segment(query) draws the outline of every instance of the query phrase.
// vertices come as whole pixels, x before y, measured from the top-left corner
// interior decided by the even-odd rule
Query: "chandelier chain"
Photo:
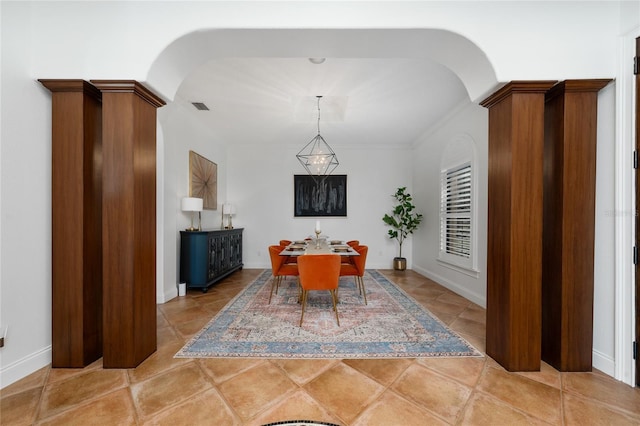
[[[320,135],[320,100],[322,96],[317,96],[317,100],[318,118],[317,122],[318,121],[317,125],[318,131],[318,135]]]

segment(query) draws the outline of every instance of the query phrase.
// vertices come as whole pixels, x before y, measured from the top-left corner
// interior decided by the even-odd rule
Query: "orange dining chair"
[[[360,293],[364,298],[365,304],[367,304],[366,292],[363,278],[365,271],[366,259],[368,251],[368,246],[364,245],[361,245],[354,249],[360,254],[357,256],[350,256],[352,259],[352,263],[341,263],[340,276],[354,276],[356,285]]]
[[[284,263],[288,256],[282,256],[279,254],[283,249],[283,247],[278,245],[273,245],[268,247],[271,261],[273,279],[268,303],[270,303],[275,287],[276,295],[280,283],[285,276],[293,276],[298,277],[299,273],[297,264],[290,264]]]
[[[315,255],[304,255],[299,257],[298,261],[299,277],[299,281],[302,288],[302,309],[300,323],[300,327],[302,325],[306,304],[308,291],[313,290],[328,290],[331,294],[332,300],[338,326],[340,325],[337,308],[337,290],[339,282],[340,265],[341,265],[340,255],[334,254],[319,254]]]
[[[359,240],[351,240],[346,242],[346,244],[350,246],[351,248],[355,250],[360,244]],[[343,259],[343,263],[354,265],[354,262],[353,257],[355,256],[346,256],[346,259]]]
[[[284,262],[287,264],[296,264],[297,260],[296,256],[286,256]],[[292,241],[288,240],[281,240],[280,239],[279,244],[282,248],[286,247],[292,243]]]
[[[355,248],[360,245],[360,244],[359,240],[349,240],[351,241],[347,241],[346,244],[353,248]]]

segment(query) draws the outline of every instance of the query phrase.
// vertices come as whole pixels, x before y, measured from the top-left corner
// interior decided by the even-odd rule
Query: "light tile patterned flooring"
[[[560,373],[544,363],[540,373],[509,373],[489,357],[479,358],[350,360],[173,359],[174,355],[183,344],[206,324],[209,319],[262,271],[244,269],[212,287],[206,295],[196,290],[158,307],[158,350],[135,369],[102,369],[101,359],[83,369],[42,369],[1,391],[0,425],[126,425],[149,424],[190,425],[258,425],[288,419],[309,419],[345,425],[504,425],[527,424],[576,425],[609,425],[640,424],[640,392],[601,373]],[[399,272],[381,271],[476,347],[484,352],[485,314],[483,309],[412,271]]]

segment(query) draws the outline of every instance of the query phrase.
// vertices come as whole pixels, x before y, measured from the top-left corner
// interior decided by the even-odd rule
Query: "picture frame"
[[[217,210],[217,164],[190,150],[189,153],[189,197],[203,198],[203,210]]]
[[[347,175],[330,175],[316,181],[313,176],[307,175],[294,175],[294,217],[347,217]]]

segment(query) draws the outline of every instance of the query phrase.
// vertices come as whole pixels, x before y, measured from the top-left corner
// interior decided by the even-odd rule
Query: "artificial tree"
[[[396,239],[399,245],[399,255],[394,260],[394,269],[402,270],[406,269],[406,260],[402,255],[402,245],[405,239],[417,229],[422,220],[423,215],[415,212],[415,206],[412,202],[412,198],[410,194],[406,192],[406,187],[399,187],[394,195],[392,195],[398,204],[394,206],[391,215],[385,214],[382,219],[384,223],[391,227],[388,231],[389,238]]]

